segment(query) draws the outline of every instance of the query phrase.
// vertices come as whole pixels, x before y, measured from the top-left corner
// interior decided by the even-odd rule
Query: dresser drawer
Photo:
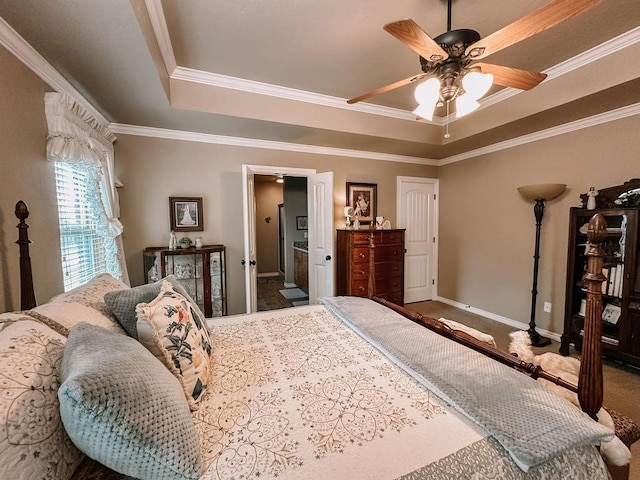
[[[371,252],[370,248],[354,248],[352,252],[351,262],[359,264],[360,263],[369,263]]]
[[[352,281],[350,287],[350,294],[353,296],[368,297],[368,279],[363,280]]]
[[[402,232],[398,231],[377,231],[373,233],[374,245],[380,245],[403,244],[403,236]]]
[[[375,279],[375,283],[374,294],[378,295],[386,293],[393,293],[402,292],[403,280],[401,276],[380,276],[376,275]]]
[[[368,281],[369,275],[369,267],[368,263],[358,263],[353,265],[351,269],[351,277],[353,281]]]
[[[404,249],[402,245],[396,245],[392,246],[379,246],[375,247],[374,256],[374,260],[377,265],[380,262],[399,262],[401,263],[404,256]]]
[[[371,236],[372,234],[368,232],[364,231],[360,232],[354,232],[352,236],[352,242],[354,246],[364,246],[364,245],[368,246],[370,243]]]

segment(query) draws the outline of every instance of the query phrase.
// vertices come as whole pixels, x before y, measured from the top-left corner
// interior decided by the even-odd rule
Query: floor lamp
[[[527,200],[535,202],[534,209],[534,213],[536,221],[536,231],[534,256],[533,279],[531,309],[531,313],[528,332],[531,339],[531,344],[536,347],[542,347],[550,344],[551,340],[541,336],[536,330],[536,324],[535,320],[536,312],[537,284],[539,263],[540,235],[541,225],[545,207],[545,201],[552,200],[564,192],[566,188],[566,184],[538,184],[519,187],[518,192]]]

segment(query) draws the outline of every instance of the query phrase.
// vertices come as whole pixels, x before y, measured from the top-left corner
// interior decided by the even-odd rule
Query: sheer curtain
[[[45,110],[48,128],[47,147],[47,158],[51,161],[83,165],[94,174],[90,176],[93,180],[88,182],[86,199],[102,217],[96,233],[103,237],[107,261],[107,269],[113,276],[129,284],[122,239],[123,226],[118,219],[120,215],[118,195],[115,185],[114,158],[113,142],[117,138],[107,127],[96,120],[89,112],[67,95],[49,91],[45,96]]]

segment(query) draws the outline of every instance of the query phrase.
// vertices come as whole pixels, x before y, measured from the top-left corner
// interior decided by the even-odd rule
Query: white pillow
[[[88,282],[74,289],[56,296],[46,303],[38,306],[31,310],[52,319],[69,329],[79,322],[84,321],[94,325],[101,326],[111,331],[124,334],[126,333],[117,320],[107,308],[103,297],[107,292],[131,288],[108,274],[102,274],[95,277]]]

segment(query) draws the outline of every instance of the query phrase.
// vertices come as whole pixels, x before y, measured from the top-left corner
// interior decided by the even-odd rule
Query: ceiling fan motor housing
[[[465,51],[468,47],[481,39],[480,34],[474,30],[468,29],[458,29],[456,30],[451,30],[434,38],[434,41],[442,47],[449,55],[449,57],[459,58],[463,57]]]

